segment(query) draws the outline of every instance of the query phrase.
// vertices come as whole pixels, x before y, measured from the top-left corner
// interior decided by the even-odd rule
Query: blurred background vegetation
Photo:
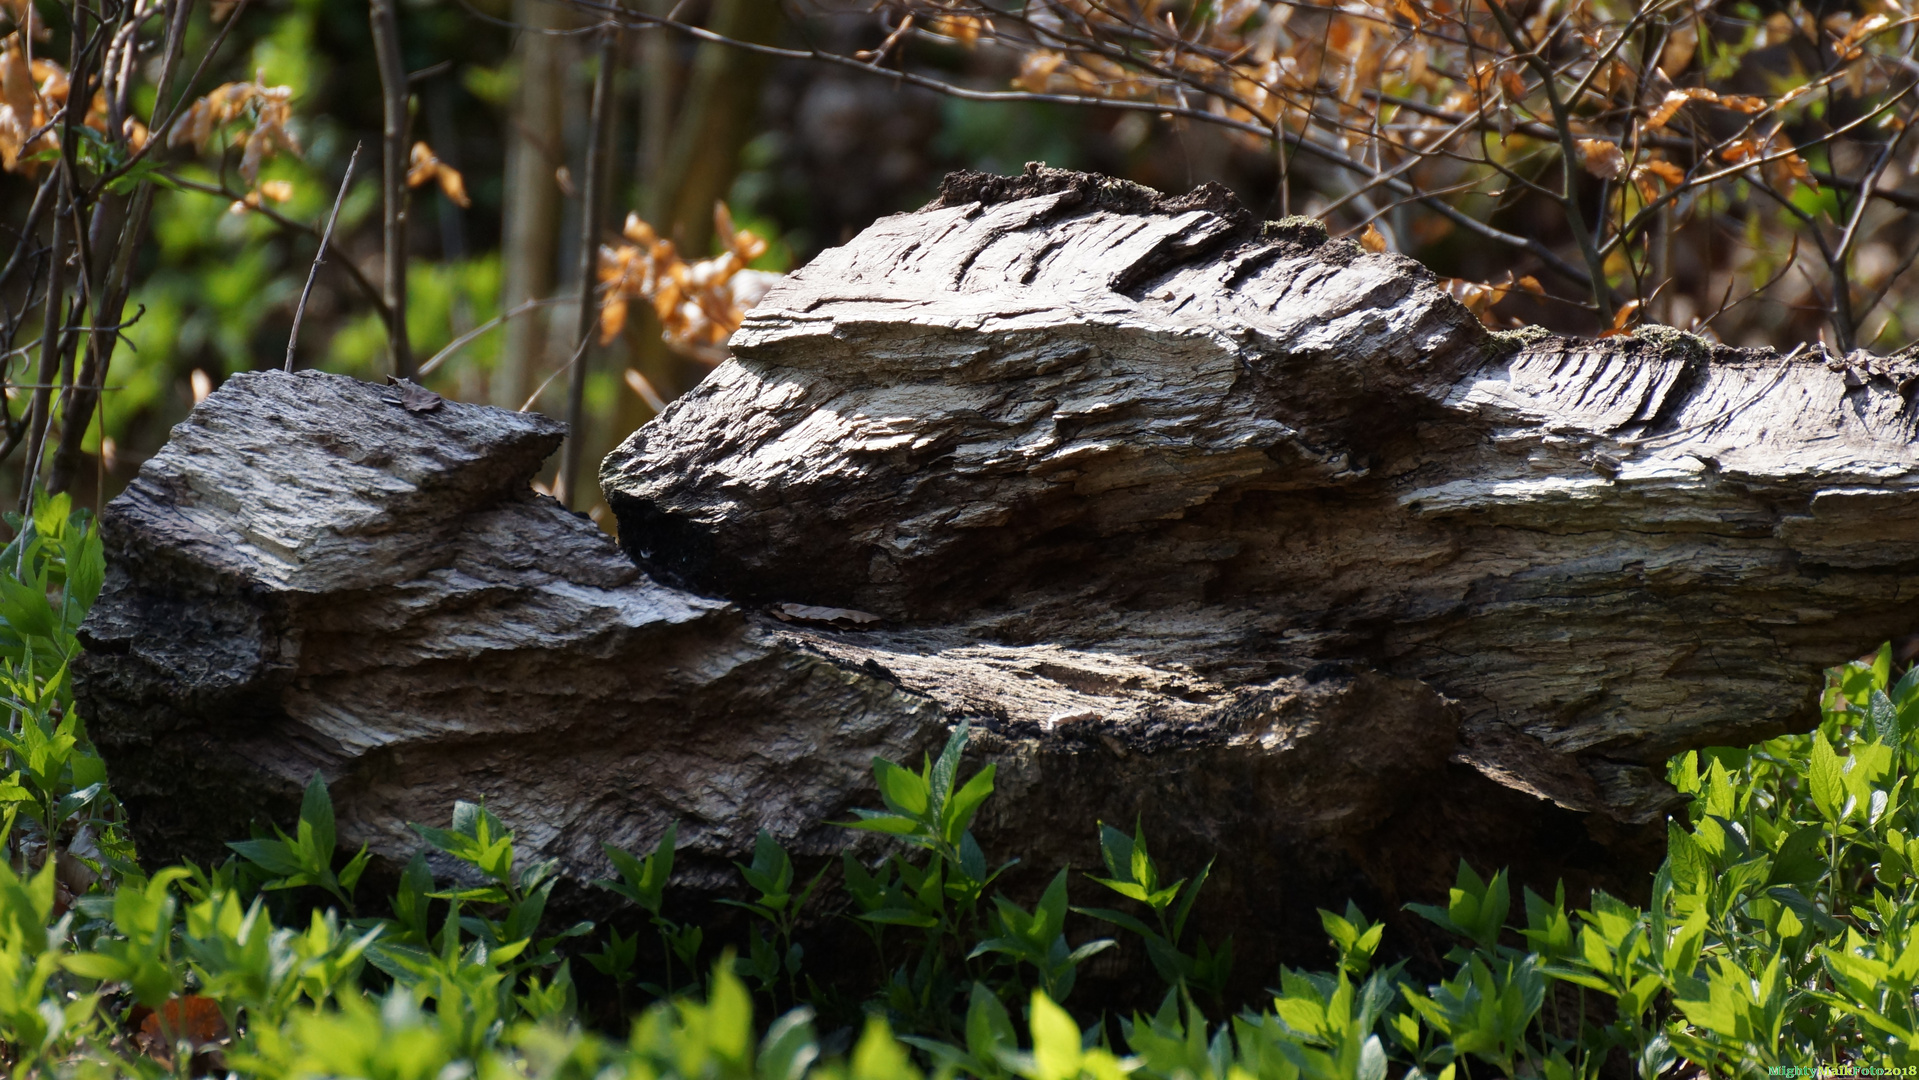
[[[0,223],[17,255],[5,281],[8,439],[0,494],[10,505],[63,441],[77,451],[53,485],[92,505],[120,489],[196,401],[234,372],[279,367],[321,232],[356,143],[363,146],[303,315],[295,364],[371,378],[430,364],[420,381],[447,398],[567,414],[569,361],[579,354],[582,486],[568,501],[606,521],[591,474],[604,452],[708,372],[723,351],[639,301],[581,345],[582,236],[600,237],[596,308],[616,294],[657,300],[638,278],[731,250],[733,264],[692,273],[787,272],[881,216],[921,206],[952,168],[1015,172],[1027,161],[1105,172],[1172,192],[1219,181],[1259,213],[1327,215],[1333,232],[1426,261],[1487,321],[1599,334],[1657,320],[1734,344],[1903,347],[1919,314],[1919,290],[1908,284],[1919,155],[1902,142],[1913,102],[1912,17],[1896,3],[1535,4],[1103,2],[989,5],[962,0],[846,4],[765,0],[631,0],[619,10],[579,0],[121,0],[96,11],[56,0],[0,0],[9,74],[0,113]],[[71,280],[107,282],[106,255],[52,232],[70,191],[119,173],[100,189],[93,238],[127,218],[140,186],[152,186],[148,229],[126,229],[124,326],[101,371],[98,413],[72,413],[103,336],[74,286],[63,356],[43,346],[48,274],[64,259]],[[383,286],[382,69],[374,30],[390,10],[416,185],[406,195],[404,315],[411,361],[398,365],[378,301]],[[129,50],[99,52],[129,106],[116,112],[109,76],[85,123],[56,113],[52,82],[86,59],[74,22],[136,27]],[[601,85],[598,227],[583,231],[596,84]],[[181,115],[145,148],[139,120]],[[44,443],[36,456],[32,397],[59,391],[41,410]],[[179,31],[178,71],[163,77],[168,26]],[[751,237],[717,235],[715,203]],[[981,91],[977,101],[902,76]],[[1606,286],[1573,280],[1602,263]],[[438,355],[508,311],[519,314]],[[756,53],[711,38],[778,47]],[[211,137],[192,138],[196,107]],[[154,88],[168,77],[170,114]]]

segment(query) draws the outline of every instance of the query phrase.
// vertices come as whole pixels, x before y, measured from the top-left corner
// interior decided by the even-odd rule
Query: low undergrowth
[[[1919,1067],[1919,905],[1913,870],[1919,859],[1919,669],[1895,678],[1890,651],[1833,670],[1814,731],[1674,759],[1669,778],[1691,798],[1643,909],[1598,893],[1583,910],[1462,867],[1446,904],[1413,908],[1456,940],[1438,983],[1379,960],[1384,928],[1355,907],[1320,914],[1338,963],[1331,971],[1278,970],[1266,1005],[1229,1015],[1222,994],[1233,963],[1230,938],[1204,938],[1189,918],[1208,872],[1174,880],[1140,834],[1098,824],[1104,866],[1087,875],[1060,868],[1031,909],[994,888],[1007,866],[983,853],[968,826],[993,789],[993,766],[961,776],[965,728],[919,769],[875,761],[879,807],[848,825],[892,837],[895,852],[874,866],[851,857],[804,879],[774,837],[762,835],[741,873],[750,935],[730,944],[666,915],[677,829],[646,854],[609,850],[605,889],[623,899],[652,934],[547,918],[556,867],[517,858],[512,829],[479,804],[457,803],[446,827],[415,826],[423,844],[464,864],[463,885],[436,880],[423,853],[406,867],[391,897],[359,895],[366,855],[337,853],[331,799],[316,776],[292,830],[235,841],[225,864],[142,870],[72,699],[68,676],[78,626],[104,575],[93,525],[56,497],[13,525],[19,537],[0,554],[0,673],[10,711],[0,809],[9,858],[0,871],[0,1051],[14,1074],[415,1077],[612,1076],[714,1080],[906,1080],[963,1075],[989,1080],[1223,1080],[1762,1075],[1778,1066]],[[852,999],[814,983],[794,932],[832,890],[870,941],[885,980]],[[1158,1009],[1123,1016],[1071,1011],[1077,970],[1092,955],[1110,948],[1139,950],[1167,988]],[[588,1027],[573,972],[589,967],[618,997],[619,1033]]]

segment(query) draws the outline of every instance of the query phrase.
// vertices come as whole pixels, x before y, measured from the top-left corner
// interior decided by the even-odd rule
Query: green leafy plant
[[[1151,964],[1172,989],[1194,988],[1206,994],[1216,1006],[1223,1006],[1225,985],[1233,967],[1230,936],[1216,950],[1200,939],[1193,954],[1182,951],[1181,944],[1190,914],[1213,865],[1210,860],[1192,880],[1162,884],[1162,875],[1149,850],[1143,830],[1136,824],[1132,837],[1103,823],[1099,824],[1101,855],[1109,876],[1091,878],[1111,890],[1150,909],[1157,926],[1149,926],[1135,916],[1106,908],[1079,908],[1073,909],[1131,931],[1144,943]]]
[[[695,989],[699,983],[697,960],[704,937],[703,927],[695,925],[682,925],[663,916],[664,894],[671,876],[678,833],[678,823],[670,824],[650,854],[642,858],[610,845],[603,845],[603,849],[619,875],[618,880],[597,880],[593,884],[623,897],[646,912],[660,939],[664,961],[664,985],[647,983],[642,986],[659,996],[671,996],[674,985],[673,962],[676,958],[685,969]],[[613,970],[611,958],[607,967],[600,969],[612,976],[623,991],[625,979]]]
[[[323,889],[351,909],[353,891],[370,858],[365,844],[337,873],[333,868],[336,846],[335,818],[330,794],[321,774],[316,771],[304,792],[300,816],[293,837],[275,827],[275,839],[257,839],[228,843],[228,847],[272,877],[265,887],[272,890],[306,886]]]
[[[791,857],[771,834],[763,829],[757,833],[752,864],[736,864],[745,882],[756,894],[754,899],[721,901],[754,913],[773,933],[770,941],[756,929],[749,955],[741,964],[742,970],[752,973],[769,994],[784,975],[792,1002],[797,1002],[799,974],[803,957],[803,947],[792,940],[802,911],[825,875],[824,867],[796,895],[793,890],[795,873]]]
[[[875,762],[884,810],[864,811],[854,826],[902,843],[873,865],[848,852],[840,861],[851,916],[873,937],[883,974],[849,1010],[800,973],[799,937],[823,875],[802,886],[791,856],[766,833],[741,869],[755,932],[705,972],[695,967],[706,930],[665,918],[679,831],[670,826],[646,857],[607,849],[618,878],[597,883],[647,916],[660,934],[660,985],[633,935],[609,927],[597,953],[580,948],[593,924],[547,925],[556,867],[518,859],[512,829],[481,804],[457,802],[448,828],[416,826],[426,847],[403,868],[385,914],[353,915],[366,849],[341,860],[330,794],[315,776],[293,829],[234,843],[226,864],[141,871],[116,837],[120,816],[64,683],[77,617],[63,598],[86,554],[87,524],[34,521],[43,543],[13,547],[12,581],[45,590],[52,634],[20,633],[8,664],[8,860],[0,860],[0,1042],[14,1075],[149,1076],[206,1069],[210,1053],[244,1076],[642,1076],[655,1080],[924,1080],[925,1075],[1034,1080],[1451,1080],[1490,1075],[1588,1080],[1623,1065],[1644,1080],[1686,1070],[1745,1077],[1809,1061],[1919,1067],[1919,672],[1897,672],[1889,649],[1831,670],[1814,731],[1674,758],[1668,776],[1691,804],[1669,824],[1668,851],[1643,908],[1597,891],[1577,910],[1559,887],[1550,898],[1462,864],[1445,902],[1408,907],[1454,941],[1438,978],[1416,979],[1380,957],[1387,931],[1354,905],[1319,916],[1338,962],[1327,972],[1282,968],[1268,1000],[1229,1017],[1220,1002],[1231,947],[1209,949],[1192,922],[1207,870],[1170,882],[1143,834],[1100,825],[1102,886],[1135,909],[1073,908],[1063,867],[1029,909],[1002,891],[969,826],[992,789],[991,766],[962,783],[963,725],[918,772]],[[1151,1014],[1077,1017],[1066,1008],[1081,963],[1107,949],[1139,949],[1169,989]],[[583,1027],[570,959],[577,954],[617,984],[654,997],[619,1040]],[[792,1006],[759,1033],[746,977]],[[1118,940],[1073,941],[1075,914],[1118,928]],[[818,1033],[816,1009],[865,1016],[838,1033]],[[64,884],[77,864],[95,870],[77,891]]]

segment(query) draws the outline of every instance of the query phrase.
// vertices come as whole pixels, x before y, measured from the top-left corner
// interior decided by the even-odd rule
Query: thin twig
[[[37,230],[40,217],[53,195],[58,178],[57,174],[50,173],[47,179],[41,183],[20,232],[20,240],[4,269],[0,269],[0,287],[8,281],[31,247],[32,234]]]
[[[393,317],[378,287],[365,276],[345,251],[336,244],[329,243],[330,253],[339,259],[339,264],[349,275],[382,320],[383,325],[390,325]],[[245,195],[228,187],[197,181],[170,173],[160,173],[171,183],[184,189],[221,196],[231,201],[240,201]],[[290,219],[274,210],[263,201],[260,205],[247,208],[250,212],[260,214],[283,229],[318,238],[319,230],[310,224]]]
[[[203,54],[192,75],[182,86],[181,92],[161,120],[159,111],[163,106],[163,95],[169,87],[176,50],[170,50],[157,91],[149,126],[149,139],[118,166],[101,174],[95,183],[96,191],[133,169],[154,147],[162,142],[167,130],[191,97],[207,67],[232,29],[245,13],[250,0],[239,0],[237,5]],[[184,43],[185,17],[193,5],[187,0],[183,0],[179,42]]]
[[[420,365],[416,378],[424,378],[434,371],[459,349],[493,329],[518,316],[541,307],[550,306],[571,302],[571,297],[555,297],[553,298],[528,300],[509,311],[488,320],[455,338],[426,361]]]
[[[406,321],[406,243],[407,101],[409,89],[398,37],[397,15],[394,0],[370,0],[370,17],[382,87],[383,119],[384,299],[393,316],[387,325],[389,353],[395,376],[411,379],[416,373],[408,341]]]
[[[588,142],[583,165],[586,174],[579,240],[579,308],[575,331],[581,343],[569,379],[566,413],[567,433],[554,495],[570,508],[577,496],[584,438],[584,389],[589,366],[585,358],[596,335],[598,320],[593,300],[596,274],[599,224],[605,213],[607,121],[610,109],[619,34],[616,24],[605,24],[599,44],[598,65],[589,114]]]
[[[296,307],[289,336],[284,367],[285,372],[292,373],[294,369],[295,348],[305,309],[334,230],[355,166],[362,144],[358,142],[352,152],[321,238],[305,284]]]
[[[66,261],[62,253],[67,216],[56,203],[52,224],[51,261],[44,310],[42,351],[37,381],[43,386],[35,391],[30,399],[25,428],[28,448],[19,505],[21,512],[30,511],[46,428],[50,421],[51,389],[46,385],[53,382],[58,372],[59,358],[66,334],[63,325],[61,303],[64,292],[64,272]],[[53,165],[56,172],[64,172],[68,164],[62,158]]]
[[[526,413],[558,376],[571,370],[584,354],[592,339],[590,336],[582,340],[571,360],[547,377],[516,411]]]
[[[670,29],[688,37],[778,59],[811,61],[855,70],[963,100],[990,102],[1026,102],[1144,112],[1164,117],[1181,117],[1270,140],[1273,128],[1203,109],[1163,102],[1110,99],[1090,95],[1060,94],[1023,91],[981,91],[953,85],[940,79],[905,71],[874,68],[865,62],[819,49],[791,49],[743,40],[664,17],[589,0],[568,0],[569,6],[619,19],[627,29]],[[1386,186],[1480,237],[1524,250],[1539,258],[1544,266],[1585,290],[1593,288],[1591,276],[1536,239],[1507,232],[1458,210],[1439,198],[1427,196],[1402,179],[1387,181]],[[1293,147],[1370,181],[1381,172],[1354,160],[1350,155],[1316,141],[1302,130]]]

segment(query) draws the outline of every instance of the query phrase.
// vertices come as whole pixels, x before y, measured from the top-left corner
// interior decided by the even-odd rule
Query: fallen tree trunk
[[[88,625],[77,691],[147,857],[211,856],[261,814],[286,820],[314,769],[333,782],[343,839],[397,863],[418,847],[406,821],[441,822],[454,798],[486,798],[534,858],[556,857],[574,881],[605,874],[600,842],[640,849],[680,820],[685,887],[717,894],[761,826],[815,856],[848,841],[828,823],[870,804],[868,758],[914,759],[966,719],[1002,779],[977,828],[989,852],[1024,855],[1033,869],[1096,865],[1093,823],[1139,821],[1182,874],[1218,856],[1203,913],[1233,930],[1249,987],[1319,943],[1314,909],[1357,897],[1377,911],[1443,893],[1457,858],[1632,894],[1661,853],[1672,751],[1759,738],[1804,718],[1822,666],[1913,629],[1905,581],[1919,550],[1910,360],[1724,350],[1669,331],[1594,343],[1487,332],[1409,259],[1364,253],[1308,222],[1258,223],[1215,188],[1177,199],[1080,174],[1038,170],[1018,179],[957,175],[928,209],[887,219],[788,278],[748,317],[728,363],[607,459],[601,478],[630,561],[593,527],[526,486],[561,434],[551,421],[454,403],[418,413],[393,392],[319,374],[237,376],[204,402],[106,515],[110,581]]]

